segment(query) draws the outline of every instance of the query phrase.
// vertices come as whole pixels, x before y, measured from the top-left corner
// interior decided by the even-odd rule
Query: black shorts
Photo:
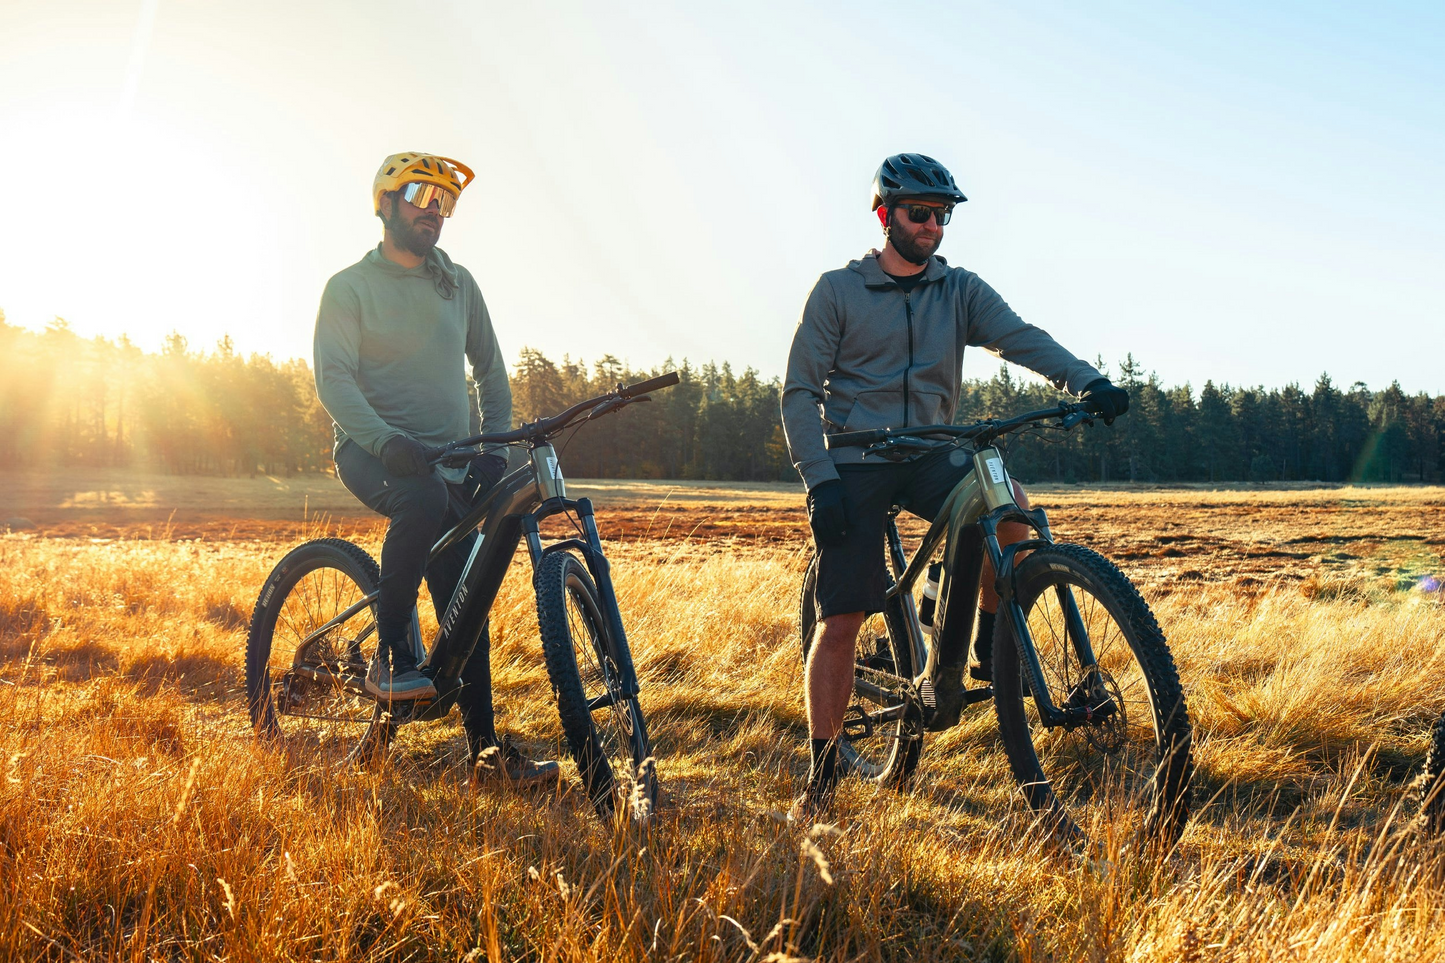
[[[817,619],[860,611],[871,614],[883,611],[886,588],[886,578],[884,533],[890,507],[903,501],[906,511],[932,522],[948,494],[972,471],[972,452],[959,447],[929,454],[917,460],[898,464],[838,465],[847,519],[847,534],[840,542],[817,546],[818,561],[815,601]]]

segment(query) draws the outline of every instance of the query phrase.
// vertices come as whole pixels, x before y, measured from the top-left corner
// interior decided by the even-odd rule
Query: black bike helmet
[[[903,153],[888,157],[880,166],[873,180],[872,211],[899,198],[923,196],[948,197],[958,204],[967,200],[946,168],[933,158],[917,153]]]

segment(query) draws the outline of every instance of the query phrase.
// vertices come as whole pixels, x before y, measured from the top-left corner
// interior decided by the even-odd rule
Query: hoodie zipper
[[[911,307],[911,292],[905,292],[905,307],[908,342],[908,364],[905,369],[903,383],[904,394],[903,403],[903,427],[907,428],[910,424],[909,419],[910,396],[909,387],[909,374],[914,361],[913,317]]]

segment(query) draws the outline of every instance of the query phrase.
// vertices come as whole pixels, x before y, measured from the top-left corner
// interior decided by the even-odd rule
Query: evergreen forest
[[[210,350],[197,350],[173,333],[159,352],[145,352],[127,339],[82,338],[59,318],[40,333],[7,324],[0,313],[0,469],[46,469],[79,466],[131,467],[180,474],[253,475],[330,470],[331,421],[316,399],[308,363],[237,352],[228,337]],[[1009,468],[1025,482],[1442,482],[1445,470],[1440,458],[1445,433],[1445,397],[1405,393],[1397,383],[1375,390],[1363,384],[1338,385],[1326,374],[1305,386],[1163,385],[1130,355],[1112,368],[1111,377],[1131,393],[1131,411],[1112,426],[1021,437],[1014,444]],[[641,370],[612,357],[555,360],[524,347],[512,371],[515,419],[531,421],[624,382],[633,382],[676,367],[683,381],[645,403],[585,426],[557,443],[569,476],[795,481],[779,419],[779,380],[722,364],[665,363]],[[955,420],[963,422],[1050,406],[1065,397],[1047,385],[1002,366],[992,378],[966,381]]]

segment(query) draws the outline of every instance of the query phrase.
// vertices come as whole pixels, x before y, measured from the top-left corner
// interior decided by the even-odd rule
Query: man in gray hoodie
[[[808,787],[795,808],[796,815],[815,815],[827,806],[839,774],[836,745],[852,687],[856,636],[866,616],[883,610],[885,586],[883,535],[889,506],[905,496],[913,513],[932,521],[947,495],[972,467],[946,450],[899,464],[863,463],[862,448],[826,449],[823,436],[830,431],[900,428],[951,422],[959,399],[964,348],[973,344],[1039,373],[1060,389],[1084,396],[1108,420],[1127,411],[1128,393],[1110,383],[1098,370],[1058,345],[1046,332],[1021,320],[992,288],[974,274],[935,256],[954,206],[967,200],[943,165],[923,154],[890,155],[875,174],[872,203],[887,238],[884,247],[821,276],[809,296],[793,339],[782,396],[782,418],[790,454],[807,487],[809,516],[818,556],[816,597],[817,632],[809,651],[804,685],[812,751]],[[970,674],[991,681],[993,624],[998,602],[989,573],[985,574]],[[1020,524],[1000,526],[1001,543],[1027,537]]]
[[[324,290],[315,330],[315,380],[320,400],[335,422],[335,460],[340,480],[362,503],[390,519],[381,554],[376,653],[365,680],[366,690],[381,701],[429,699],[437,694],[430,678],[419,670],[408,630],[424,574],[439,623],[451,601],[477,535],[473,533],[428,565],[428,553],[437,539],[460,519],[474,494],[492,487],[504,474],[507,460],[496,448],[483,452],[466,469],[428,465],[427,449],[470,435],[511,430],[512,402],[506,368],[484,299],[473,276],[434,245],[473,172],[458,161],[417,151],[388,156],[373,180],[373,205],[384,226],[383,241],[360,261],[332,277]],[[485,628],[462,674],[458,702],[476,775],[503,775],[517,783],[556,778],[556,762],[534,763],[504,744],[499,754],[485,751],[500,744],[494,726],[488,634]],[[481,406],[470,397],[465,361],[469,361]]]

